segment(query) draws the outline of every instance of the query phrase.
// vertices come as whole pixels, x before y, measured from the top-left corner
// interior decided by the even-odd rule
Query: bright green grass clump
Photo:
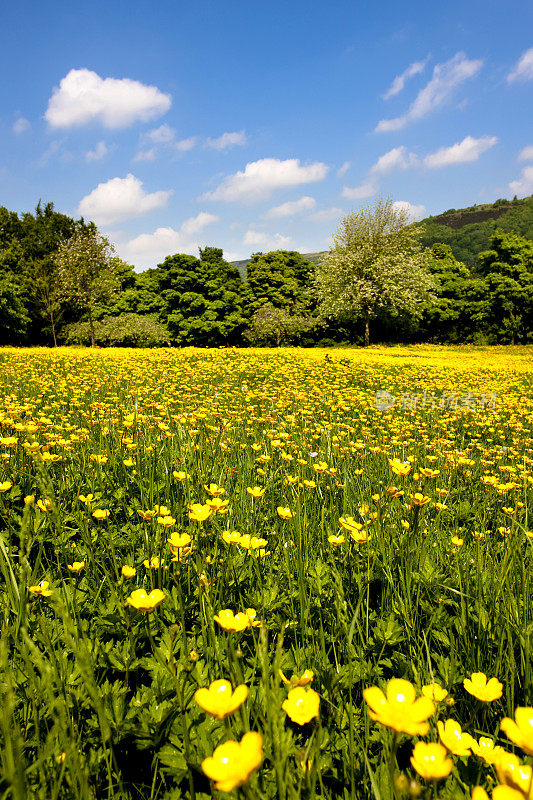
[[[0,645],[0,798],[171,800],[233,795],[262,800],[419,797],[465,798],[507,800],[532,797],[533,716],[532,655],[533,348],[373,348],[364,351],[232,350],[0,350],[0,594],[2,618]]]

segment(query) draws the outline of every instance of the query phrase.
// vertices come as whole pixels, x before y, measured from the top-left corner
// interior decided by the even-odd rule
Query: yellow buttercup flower
[[[442,702],[448,695],[448,691],[444,689],[437,683],[434,683],[422,686],[421,690],[422,694],[435,702]]]
[[[200,688],[194,693],[194,698],[201,708],[221,720],[238,709],[244,702],[248,695],[248,687],[243,684],[238,686],[233,690],[231,684],[228,680],[221,679],[213,681],[208,688]]]
[[[249,620],[251,627],[261,627],[263,623],[259,620],[257,620],[257,612],[255,608],[246,608],[246,614]]]
[[[129,579],[133,578],[136,574],[136,570],[135,568],[127,564],[122,566],[121,572],[123,577],[127,579]]]
[[[292,721],[300,725],[304,725],[314,718],[318,716],[319,710],[320,698],[317,692],[310,688],[306,689],[302,686],[297,686],[289,691],[287,698],[282,704],[283,709]]]
[[[249,627],[250,627],[250,620],[247,614],[240,612],[235,615],[233,611],[229,609],[223,609],[216,615],[214,615],[214,620],[218,622],[221,627],[225,630],[232,631],[241,631]]]
[[[503,686],[494,676],[489,681],[484,673],[472,673],[471,678],[463,681],[464,688],[472,695],[483,702],[491,702],[501,697]]]
[[[339,518],[339,524],[346,530],[351,534],[354,533],[358,533],[363,529],[363,524],[356,521],[352,516],[347,515]]]
[[[104,520],[108,518],[110,514],[110,511],[106,509],[96,509],[93,513],[92,515],[95,519],[100,520]]]
[[[440,470],[433,470],[430,468],[420,468],[420,472],[424,477],[429,478],[435,478],[439,476],[440,474]]]
[[[247,550],[255,550],[263,548],[269,543],[266,539],[254,536],[250,536],[249,534],[246,534],[241,536],[238,542],[240,546]]]
[[[173,471],[173,477],[177,480],[181,482],[186,481],[189,477],[189,476],[186,472],[182,471]]]
[[[480,737],[479,741],[472,748],[474,754],[488,764],[495,764],[500,756],[505,754],[504,749],[500,746],[495,744],[494,740],[487,737]]]
[[[53,592],[49,588],[49,581],[43,580],[39,585],[29,586],[27,590],[33,594],[42,596],[47,597],[51,596]]]
[[[221,791],[229,792],[247,782],[251,775],[260,765],[262,761],[262,748],[263,740],[261,734],[254,732],[246,732],[240,742],[228,741],[216,748],[212,756],[205,759],[202,763],[202,770],[211,780],[215,781],[215,788]]]
[[[223,540],[228,544],[238,544],[241,539],[241,534],[237,531],[223,531],[222,536]]]
[[[333,534],[328,536],[328,542],[336,547],[345,543],[345,538],[344,534],[334,535]]]
[[[78,498],[81,502],[87,505],[88,504],[92,503],[94,499],[94,494],[90,493],[86,495],[79,495]]]
[[[527,800],[527,796],[521,791],[510,786],[502,785],[494,787],[492,794],[492,800]],[[485,792],[485,796],[488,800],[488,796]],[[530,797],[532,796],[530,792]]]
[[[516,755],[504,752],[496,761],[495,765],[499,780],[509,787],[522,793],[522,798],[527,799],[533,798],[533,780],[532,767],[528,765],[523,765]]]
[[[267,490],[258,486],[253,486],[255,487],[247,487],[246,491],[250,496],[254,498],[258,498],[262,497],[265,493],[266,491]]]
[[[293,517],[293,513],[291,511],[288,507],[277,507],[277,513],[280,518],[286,520],[290,519]]]
[[[502,720],[501,724],[501,728],[511,741],[529,755],[533,755],[533,707],[517,707],[514,715],[515,721],[507,717]]]
[[[290,680],[287,679],[281,669],[279,671],[279,675],[282,681],[287,685],[294,687],[300,686],[301,687],[305,686],[309,684],[313,681],[314,676],[314,672],[312,670],[308,669],[305,670],[299,678],[296,674],[293,674]]]
[[[191,541],[191,536],[185,532],[180,534],[177,532],[175,530],[167,541],[169,545],[170,549],[175,556],[181,548],[187,547]]]
[[[453,720],[449,719],[444,723],[439,720],[437,724],[440,739],[442,743],[452,754],[460,756],[466,756],[470,755],[471,750],[476,748],[477,744],[471,735],[461,730],[461,726]]]
[[[126,601],[132,607],[144,613],[152,611],[162,603],[165,598],[165,593],[159,589],[154,589],[149,595],[145,589],[141,588],[132,592]]]
[[[76,561],[71,564],[67,564],[67,567],[70,572],[76,574],[81,572],[85,567],[85,562],[83,561]]]
[[[168,515],[169,516],[158,516],[157,519],[157,523],[163,527],[172,527],[175,523],[176,521],[172,516]]]
[[[437,743],[427,743],[419,741],[414,748],[413,755],[410,760],[413,767],[419,775],[427,780],[439,780],[448,776],[453,768],[453,763],[452,759],[448,757],[446,748]]]
[[[418,507],[422,507],[426,505],[430,502],[430,497],[424,495],[420,493],[416,493],[411,496],[411,501],[413,506]]]
[[[204,485],[204,488],[209,495],[213,497],[219,496],[225,493],[225,489],[221,487],[214,483],[208,485]]]
[[[156,516],[157,512],[154,510],[137,510],[138,515],[140,516],[143,521],[147,522],[151,520]]]
[[[8,491],[12,486],[13,485],[11,481],[7,480],[5,481],[0,483],[0,493],[4,493]]]
[[[206,502],[206,506],[214,513],[220,515],[226,514],[229,510],[229,499],[224,500],[219,497],[214,497],[212,498],[208,498]]]
[[[166,561],[162,560],[160,561],[158,557],[154,556],[149,559],[145,559],[143,562],[144,567],[147,569],[158,569],[164,565]]]
[[[198,503],[189,505],[189,519],[193,521],[202,522],[206,520],[212,513],[212,509],[208,505],[204,505]]]
[[[404,732],[411,735],[425,735],[430,727],[426,721],[435,711],[435,706],[429,698],[423,696],[417,699],[415,688],[409,681],[394,678],[387,683],[386,695],[377,687],[370,687],[364,690],[363,695],[370,708],[369,714],[372,719],[399,732]]]
[[[172,513],[171,512],[170,509],[165,506],[155,504],[154,508],[152,513],[151,511],[152,517],[158,515],[163,517],[168,516]]]
[[[411,469],[411,464],[408,462],[403,462],[397,458],[387,460],[391,468],[394,473],[399,476],[404,476],[408,475]]]

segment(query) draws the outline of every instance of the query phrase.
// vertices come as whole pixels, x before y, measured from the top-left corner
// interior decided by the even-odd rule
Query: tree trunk
[[[54,347],[57,348],[57,343],[55,329],[54,316],[53,311],[52,309],[50,313],[51,319],[51,323],[53,338],[54,343]]]
[[[370,340],[370,331],[369,327],[370,315],[368,308],[365,312],[365,324],[364,345],[365,347],[369,346]]]
[[[88,310],[89,312],[90,336],[91,340],[91,347],[95,347],[95,341],[94,324],[92,316],[92,309],[90,306]]]

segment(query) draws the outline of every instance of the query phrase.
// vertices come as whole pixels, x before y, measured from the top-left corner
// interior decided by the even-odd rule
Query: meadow
[[[448,798],[515,800],[533,797],[532,573],[533,523],[533,347],[412,347],[339,350],[170,349],[152,350],[0,349],[0,798],[166,800],[241,797],[250,800]]]

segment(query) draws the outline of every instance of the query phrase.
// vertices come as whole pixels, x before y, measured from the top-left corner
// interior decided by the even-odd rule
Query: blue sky
[[[295,249],[305,252],[327,249],[339,219],[351,210],[385,195],[406,206],[413,218],[465,206],[533,193],[533,10],[532,2],[485,3],[474,0],[447,3],[397,2],[258,0],[125,2],[89,0],[83,3],[30,1],[4,7],[0,54],[3,79],[0,112],[0,204],[19,212],[33,210],[39,198],[71,216],[93,219],[115,245],[119,254],[140,270],[155,265],[172,252],[196,253],[199,245],[221,246],[230,261],[260,250]]]

